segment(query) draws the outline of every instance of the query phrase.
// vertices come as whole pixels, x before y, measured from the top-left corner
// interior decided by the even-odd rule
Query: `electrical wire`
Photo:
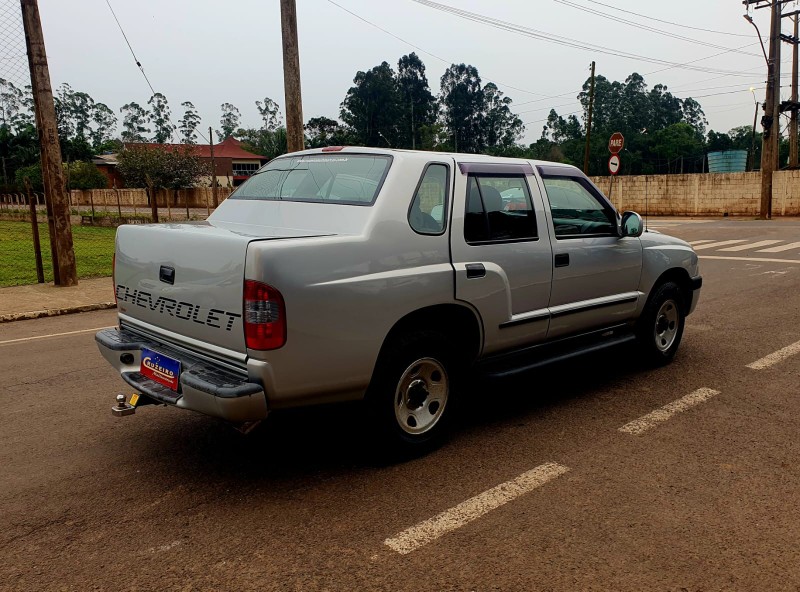
[[[748,34],[741,34],[698,27],[669,21],[639,13],[626,9],[621,9],[612,5],[594,0],[588,0],[593,4],[599,5],[616,11],[637,16],[650,20],[677,27],[709,33],[731,36],[738,37],[752,37]]]
[[[573,39],[518,25],[483,15],[456,8],[428,0],[410,0],[416,3],[463,19],[524,36],[572,48],[624,58],[668,66],[668,69],[677,68],[714,74],[723,74],[731,76],[745,76],[749,75],[740,72],[704,67],[692,66],[697,60],[683,64],[617,50],[602,46],[578,41]],[[729,49],[722,53],[730,53]]]
[[[153,95],[157,94],[156,93],[146,74],[142,65],[136,56],[134,51],[120,22],[117,17],[109,1],[110,0],[106,0],[106,3],[110,10],[114,18],[133,57],[136,64],[141,72]]]
[[[712,43],[689,37],[684,36],[620,17],[615,16],[568,0],[553,0],[556,2],[565,6],[579,10],[603,18],[634,27],[638,29],[653,32],[660,35],[694,44],[718,49],[729,50],[732,52],[755,57],[760,57],[760,54],[742,51],[739,49],[729,48]]]

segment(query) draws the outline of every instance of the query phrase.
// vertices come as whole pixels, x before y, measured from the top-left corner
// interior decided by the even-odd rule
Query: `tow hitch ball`
[[[132,405],[126,402],[126,396],[120,393],[116,396],[116,400],[117,404],[114,406],[112,406],[112,414],[117,417],[121,417],[134,414],[135,412],[135,407]]]

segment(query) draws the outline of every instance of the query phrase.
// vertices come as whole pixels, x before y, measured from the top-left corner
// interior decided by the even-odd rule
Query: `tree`
[[[307,143],[310,148],[317,148],[334,145],[344,145],[348,143],[346,130],[338,121],[322,116],[309,119],[305,126],[305,130],[307,134]]]
[[[452,148],[458,152],[479,153],[484,149],[484,137],[481,127],[485,101],[485,97],[477,67],[463,64],[452,64],[441,77],[441,85],[440,102],[444,125],[452,141]]]
[[[185,101],[181,105],[184,109],[184,114],[178,123],[178,128],[180,132],[182,144],[196,144],[197,138],[196,130],[199,126],[201,119],[193,103],[189,101]]]
[[[223,103],[221,106],[221,111],[222,113],[220,121],[221,130],[216,132],[220,140],[223,140],[234,135],[234,132],[239,128],[241,116],[240,111],[233,105],[229,103]]]
[[[145,134],[149,134],[151,130],[145,126],[147,122],[147,111],[134,101],[123,106],[119,111],[124,114],[122,123],[123,129],[121,135],[123,142],[141,143],[147,141]]]
[[[161,93],[156,93],[147,101],[151,111],[148,113],[147,120],[154,125],[154,132],[153,141],[160,144],[166,143],[170,140],[176,127],[171,122],[171,112],[166,97]]]
[[[286,127],[280,127],[272,131],[264,129],[253,129],[239,130],[237,133],[241,139],[243,148],[249,151],[262,156],[270,160],[276,157],[287,153],[288,147],[286,131]]]
[[[406,148],[418,148],[422,146],[422,138],[425,127],[433,125],[436,119],[436,100],[430,91],[424,64],[416,54],[412,53],[401,57],[398,63],[397,83],[401,102],[399,129],[399,138],[400,146]]]
[[[263,101],[255,101],[256,106],[263,121],[263,129],[272,132],[282,125],[282,117],[279,111],[279,105],[274,101],[268,97],[265,97]]]
[[[78,189],[83,190],[108,188],[108,179],[91,162],[83,161],[75,161],[68,163],[63,163],[64,175],[68,182],[68,189]],[[26,177],[30,182],[32,187],[35,191],[43,191],[43,185],[41,163],[38,163],[18,169],[15,176],[16,183],[19,190],[24,190]]]
[[[489,152],[497,154],[504,153],[514,148],[524,132],[524,127],[521,119],[512,112],[510,108],[512,101],[509,97],[504,96],[495,84],[490,82],[484,86],[483,91],[485,102],[485,111],[483,118],[482,126],[485,138],[485,145]]]
[[[398,130],[398,123],[401,113],[401,97],[395,73],[386,61],[366,72],[358,71],[353,81],[354,85],[348,91],[340,107],[341,120],[349,127],[350,132],[357,143],[367,146],[397,147],[401,145]]]
[[[108,143],[112,141],[117,122],[117,117],[109,107],[103,103],[96,103],[92,115],[92,119],[94,127],[90,134],[93,148],[96,152],[100,152]]]

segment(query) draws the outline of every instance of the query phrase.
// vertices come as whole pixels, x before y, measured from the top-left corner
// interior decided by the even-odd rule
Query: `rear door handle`
[[[569,253],[563,253],[561,254],[556,254],[554,257],[554,266],[558,268],[559,267],[564,267],[569,266],[570,262]]]
[[[473,264],[466,264],[467,279],[472,279],[485,277],[486,271],[484,265],[479,263]]]

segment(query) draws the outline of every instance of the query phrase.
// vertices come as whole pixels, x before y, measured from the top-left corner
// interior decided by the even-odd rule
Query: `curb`
[[[111,309],[116,308],[116,302],[105,302],[72,307],[8,314],[0,315],[0,323],[34,319],[86,312]]]

